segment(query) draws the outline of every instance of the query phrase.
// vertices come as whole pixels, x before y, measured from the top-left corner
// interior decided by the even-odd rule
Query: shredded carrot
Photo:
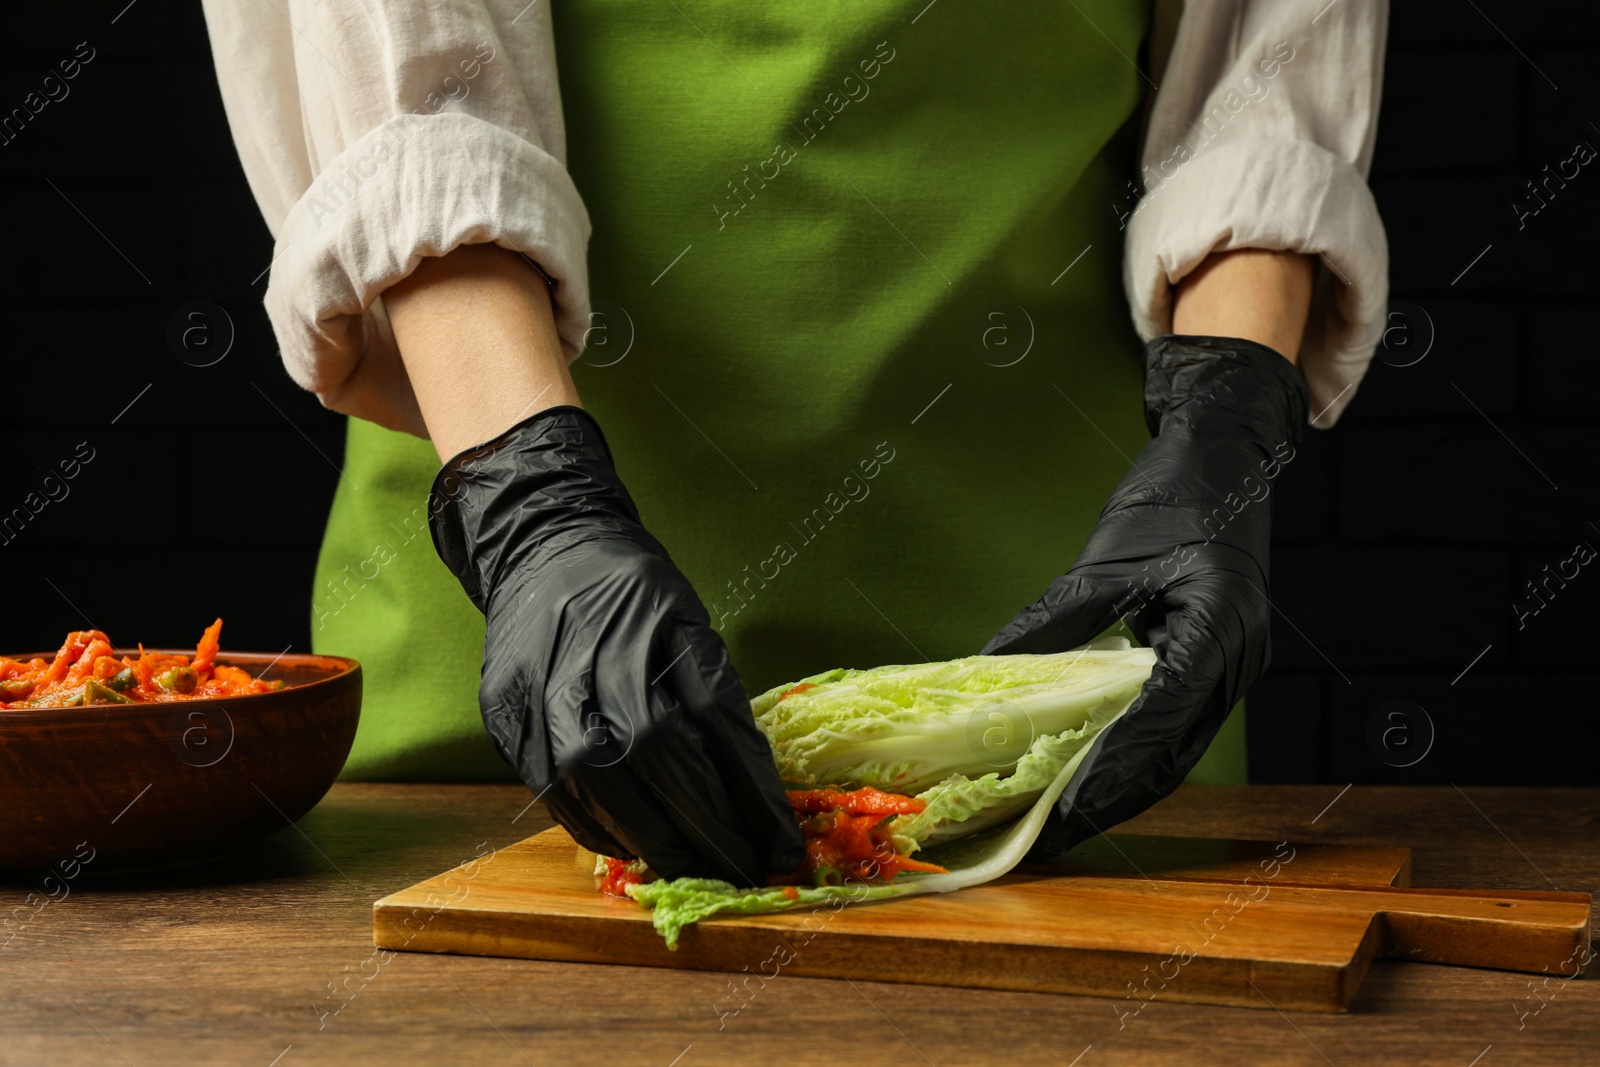
[[[140,655],[135,665],[135,670],[141,688],[148,690],[151,686],[151,664],[142,643],[138,643]]]
[[[245,671],[239,668],[219,664],[212,667],[212,681],[230,685],[249,685],[252,680],[250,675]]]
[[[937,865],[923,861],[913,859],[907,856],[899,856],[895,862],[899,870],[926,873],[948,873],[947,869]]]
[[[210,671],[219,648],[219,642],[222,620],[219,616],[204,632],[197,646],[196,654],[191,666],[202,680]]]
[[[80,641],[86,640],[87,634],[80,631],[72,631],[45,672],[39,677],[38,685],[50,685],[64,678],[73,661],[78,657]]]
[[[67,672],[65,683],[69,686],[81,685],[85,680],[93,676],[95,662],[98,657],[108,655],[112,650],[110,643],[100,631],[89,631],[89,640]]]

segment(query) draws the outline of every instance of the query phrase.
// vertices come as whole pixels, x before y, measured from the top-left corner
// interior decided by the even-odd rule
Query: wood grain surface
[[[1167,997],[1084,997],[781,976],[740,997],[721,973],[377,951],[372,946],[372,902],[428,876],[520,840],[547,825],[521,786],[340,785],[300,823],[229,859],[157,876],[98,878],[92,862],[49,904],[39,877],[0,884],[12,936],[1,952],[0,1064],[219,1064],[285,1067],[319,1064],[555,1065],[636,1062],[657,1067],[788,1062],[820,1058],[819,1045],[864,1062],[931,1064],[1149,1064],[1434,1065],[1575,1064],[1593,1062],[1600,1035],[1600,981],[1378,960],[1349,1014],[1287,1013],[1180,1003]],[[1190,786],[1120,829],[1137,833],[1412,848],[1416,885],[1593,892],[1600,884],[1600,790]]]
[[[1112,836],[1102,839],[1111,851],[1055,869],[1042,864],[960,892],[854,906],[846,902],[761,916],[722,916],[684,929],[677,949],[668,950],[643,908],[596,892],[593,857],[557,827],[383,898],[374,907],[374,943],[388,949],[726,971],[749,992],[776,974],[1069,994],[1161,996],[1176,1001],[1316,1011],[1347,1010],[1374,958],[1380,956],[1528,971],[1556,970],[1587,942],[1590,900],[1586,894],[1453,892],[1390,887],[1410,866],[1405,851],[1265,842]]]

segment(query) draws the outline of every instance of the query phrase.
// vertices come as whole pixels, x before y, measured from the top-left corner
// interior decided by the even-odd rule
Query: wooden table
[[[1431,1064],[1582,1063],[1600,1058],[1600,967],[1580,981],[1386,961],[1376,964],[1353,1013],[1333,1016],[1152,1002],[974,991],[780,976],[735,1000],[726,975],[401,953],[379,958],[371,944],[371,905],[376,898],[547,826],[520,786],[340,785],[302,822],[236,858],[160,875],[110,877],[89,865],[71,885],[71,895],[40,908],[0,954],[0,1064],[217,1064],[292,1067],[314,1064],[620,1064],[670,1065],[810,1063],[837,1056],[841,1063],[1016,1064]],[[1190,786],[1124,828],[1131,831],[1413,847],[1415,885],[1595,891],[1600,880],[1600,790]],[[0,899],[20,908],[39,882],[0,883]]]

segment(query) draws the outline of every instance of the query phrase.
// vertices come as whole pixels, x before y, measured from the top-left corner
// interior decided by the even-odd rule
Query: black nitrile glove
[[[769,872],[790,872],[802,860],[804,844],[777,776],[770,747],[754,724],[748,698],[700,599],[659,542],[645,530],[595,420],[579,407],[557,407],[541,412],[443,466],[429,498],[435,548],[488,620],[479,706],[496,747],[580,844],[605,855],[642,858],[662,877],[712,876],[743,886],[762,884]]]
[[[1241,339],[1165,335],[1148,343],[1145,356],[1145,416],[1153,438],[1116,488],[1074,565],[984,646],[987,653],[1054,653],[1088,642],[1121,618],[1159,657],[1153,673],[1128,711],[1095,739],[1036,846],[1043,854],[1060,853],[1144,810],[1176,789],[1204,751],[1241,695],[1265,669],[1269,659],[1268,564],[1272,489],[1282,466],[1292,460],[1307,421],[1309,397],[1301,373],[1271,348]]]

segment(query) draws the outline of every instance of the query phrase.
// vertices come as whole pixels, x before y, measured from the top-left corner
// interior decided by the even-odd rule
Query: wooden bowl
[[[349,752],[360,716],[361,668],[355,660],[329,656],[223,653],[217,661],[287,684],[284,690],[235,698],[0,711],[0,869],[49,868],[88,857],[95,868],[197,861],[283,829],[315,806],[331,787]]]

